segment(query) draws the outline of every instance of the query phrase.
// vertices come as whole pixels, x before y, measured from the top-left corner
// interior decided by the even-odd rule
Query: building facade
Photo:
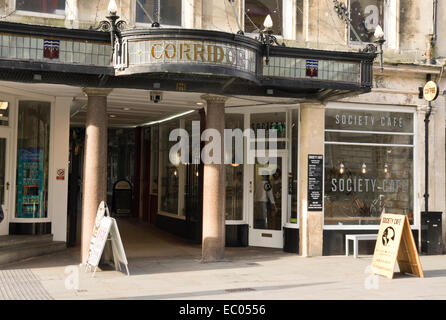
[[[354,0],[346,1],[310,0],[206,1],[202,0],[116,1],[117,19],[116,33],[110,33],[106,22],[111,8],[108,1],[34,1],[0,0],[1,74],[0,171],[1,198],[7,217],[0,225],[0,234],[27,234],[52,233],[55,240],[68,241],[78,225],[78,238],[87,243],[99,200],[111,202],[114,183],[123,178],[133,185],[134,215],[161,228],[203,244],[203,256],[219,259],[225,246],[267,246],[307,256],[345,254],[345,235],[355,233],[377,233],[382,212],[408,215],[415,238],[420,246],[424,202],[425,118],[427,103],[419,97],[419,90],[429,78],[443,87],[443,65],[446,48],[442,38],[444,4],[391,0]],[[172,130],[182,128],[192,136],[194,123],[200,125],[200,133],[207,128],[254,130],[276,130],[277,138],[245,136],[243,146],[233,145],[234,152],[242,150],[242,159],[246,161],[251,148],[260,151],[277,144],[277,162],[273,165],[262,163],[262,151],[256,155],[253,163],[231,159],[224,165],[202,164],[192,150],[186,162],[172,162],[168,154],[176,142],[168,140]],[[445,97],[441,94],[432,106],[429,134],[429,211],[443,212],[442,238],[445,245]],[[383,65],[376,54],[363,52],[367,45],[375,41],[374,34],[379,25],[384,32]],[[267,47],[262,41],[265,18],[270,15],[272,22],[270,29],[278,42]],[[75,190],[82,194],[82,226],[77,223],[75,208],[80,206]],[[335,5],[344,2],[349,22],[335,11]]]

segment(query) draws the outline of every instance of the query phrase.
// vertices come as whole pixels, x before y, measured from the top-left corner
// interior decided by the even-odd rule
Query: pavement
[[[306,258],[275,249],[248,247],[250,248],[226,248],[226,261],[213,263],[201,263],[201,247],[149,226],[142,226],[134,222],[118,221],[129,264],[130,276],[110,268],[105,268],[97,272],[94,278],[79,265],[79,248],[70,248],[62,252],[39,257],[0,267],[0,299],[45,299],[68,300],[112,299],[137,300],[148,299],[153,300],[170,299],[193,300],[320,300],[367,300],[382,299],[425,300],[446,299],[446,256],[420,256],[421,262],[424,271],[425,279],[398,273],[398,266],[393,280],[368,273],[373,256],[360,256],[357,260],[350,256],[327,256]]]

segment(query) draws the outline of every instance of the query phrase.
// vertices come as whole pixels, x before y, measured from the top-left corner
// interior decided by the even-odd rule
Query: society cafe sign
[[[410,226],[409,220],[406,215],[390,214],[383,214],[382,217],[374,254],[372,264],[372,273],[382,275],[391,279],[393,278],[396,261],[398,261],[399,268],[401,273],[406,273],[416,275],[423,278],[424,276],[417,250]]]

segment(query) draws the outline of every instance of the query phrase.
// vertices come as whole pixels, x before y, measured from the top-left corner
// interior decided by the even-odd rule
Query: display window
[[[243,197],[244,169],[244,163],[237,163],[236,159],[236,151],[241,151],[243,154],[243,150],[236,150],[237,146],[234,138],[233,137],[232,146],[232,154],[231,152],[232,159],[231,164],[226,164],[225,172],[226,174],[226,197],[225,216],[226,220],[243,220]],[[226,129],[237,129],[244,130],[244,114],[226,114],[225,116]]]
[[[18,120],[17,147],[17,173],[16,182],[17,186],[16,199],[16,218],[46,218],[48,215],[48,179],[50,132],[50,126],[51,104],[48,102],[26,101],[19,101]]]
[[[379,225],[382,212],[408,215],[411,224],[414,220],[414,113],[342,109],[327,109],[325,119],[326,123],[325,138],[325,176],[324,217],[325,225]]]

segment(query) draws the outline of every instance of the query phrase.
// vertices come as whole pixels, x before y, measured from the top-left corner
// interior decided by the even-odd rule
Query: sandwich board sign
[[[401,273],[406,273],[415,275],[424,278],[423,272],[415,243],[407,215],[391,214],[383,213],[372,263],[371,273],[381,275],[391,279],[393,278],[395,265],[397,261]]]
[[[127,273],[129,276],[128,264],[117,225],[116,220],[110,217],[108,206],[103,200],[99,206],[96,218],[90,245],[86,269],[91,270],[92,266],[94,269],[93,277],[95,274],[98,266],[107,241],[107,240],[111,240],[112,252],[114,261],[115,269],[121,271],[121,263],[125,265]]]

